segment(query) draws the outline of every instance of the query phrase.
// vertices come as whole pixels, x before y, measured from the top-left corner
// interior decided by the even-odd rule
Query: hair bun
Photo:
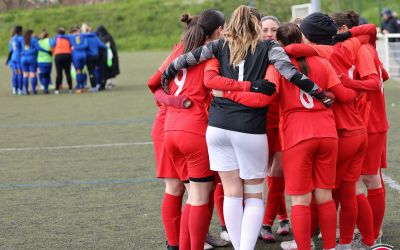
[[[182,15],[180,19],[181,21],[182,22],[187,24],[191,21],[192,17],[187,13],[183,14]]]

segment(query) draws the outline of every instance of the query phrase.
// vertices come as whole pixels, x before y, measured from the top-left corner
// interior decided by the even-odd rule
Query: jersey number
[[[300,100],[303,106],[308,109],[312,109],[314,106],[314,104],[312,96],[302,90],[300,90]]]
[[[174,95],[176,96],[180,94],[182,90],[186,79],[187,73],[187,69],[183,68],[185,69],[182,69],[182,77],[179,81],[179,74],[176,75],[174,80],[175,84],[179,87],[178,88],[175,93]]]

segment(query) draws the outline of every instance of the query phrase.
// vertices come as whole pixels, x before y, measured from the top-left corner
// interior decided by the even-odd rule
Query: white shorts
[[[208,126],[206,134],[206,138],[210,162],[210,168],[214,171],[231,171],[239,168],[240,178],[247,180],[252,179],[265,178],[267,174],[268,150],[267,134],[254,134],[244,133]]]

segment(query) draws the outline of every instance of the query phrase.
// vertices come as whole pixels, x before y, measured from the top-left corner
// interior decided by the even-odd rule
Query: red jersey
[[[379,76],[381,84],[381,90],[377,91],[366,92],[366,103],[370,106],[367,130],[368,133],[373,133],[386,132],[389,127],[386,114],[386,110],[385,99],[384,94],[383,75],[382,71],[384,70],[377,53],[375,48],[372,46],[365,46],[369,53],[373,55],[373,59],[375,71],[373,72],[377,72]],[[362,77],[362,75],[359,76]]]
[[[156,139],[163,140],[163,133],[162,135],[166,113],[166,107],[157,103],[159,107],[159,109],[156,115],[156,116],[152,132],[151,131],[151,136]],[[164,71],[172,61],[182,54],[183,50],[183,45],[184,44],[180,43],[176,45],[175,45],[172,51],[164,61],[158,69],[159,72],[163,73]],[[149,88],[153,90],[157,89],[160,85],[156,86],[149,86]],[[160,81],[161,83],[161,78]]]
[[[351,78],[353,78],[355,69],[356,53],[359,49],[361,45],[360,39],[352,38],[343,42],[332,46],[316,45],[315,48],[319,55],[327,59],[333,67],[337,74],[347,75]],[[347,103],[336,102],[333,106],[333,110],[335,115],[336,127],[342,133],[347,133],[352,132],[353,135],[360,134],[365,130],[365,126],[363,118],[358,106],[357,100]]]
[[[206,63],[202,63],[190,68],[181,70],[170,83],[170,94],[177,95],[183,95],[190,99],[192,103],[191,107],[187,109],[179,109],[169,106],[167,108],[166,118],[165,120],[164,131],[184,131],[202,135],[205,135],[208,121],[207,111],[209,104],[209,96],[210,90],[204,86],[204,74]]]
[[[268,80],[277,84],[277,88],[279,95],[279,104],[281,115],[281,120],[280,127],[282,134],[282,144],[283,150],[287,150],[302,141],[312,138],[337,138],[334,115],[332,109],[327,108],[320,102],[316,101],[309,95],[301,90],[296,86],[292,84],[279,74],[277,70],[271,65],[267,71]],[[309,66],[309,78],[313,81],[319,83],[323,89],[329,89],[341,83],[334,70],[327,60],[316,56],[311,57],[307,57],[306,61]],[[296,60],[292,59],[292,62],[299,70],[299,66]]]
[[[267,118],[267,130],[270,129],[279,128],[280,111],[279,110],[279,98],[277,95],[269,105],[268,107]]]

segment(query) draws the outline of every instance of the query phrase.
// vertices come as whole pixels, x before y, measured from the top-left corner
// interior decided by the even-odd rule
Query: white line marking
[[[79,145],[63,146],[43,147],[34,147],[16,148],[18,147],[10,148],[0,148],[0,152],[15,151],[30,151],[51,150],[57,150],[72,149],[93,148],[97,148],[118,147],[126,146],[147,145],[151,145],[154,143],[152,142],[133,142],[129,143],[124,143],[104,144],[99,144]]]
[[[400,193],[400,184],[398,183],[390,177],[386,175],[382,174],[382,177],[384,181],[384,183],[388,185],[393,189],[399,193]]]

